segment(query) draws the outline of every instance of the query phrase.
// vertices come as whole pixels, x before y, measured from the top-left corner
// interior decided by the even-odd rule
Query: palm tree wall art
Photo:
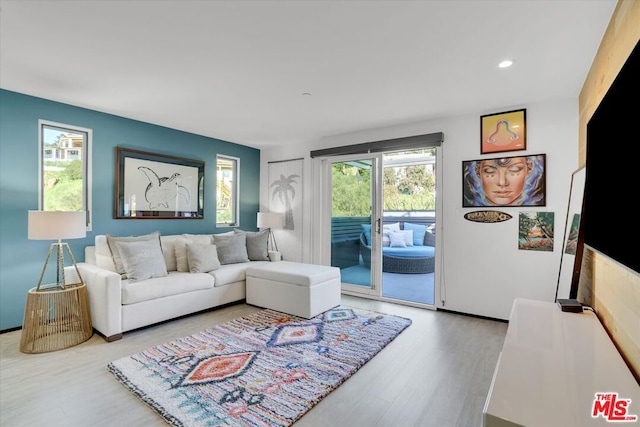
[[[269,211],[284,214],[284,226],[279,232],[278,242],[281,252],[290,260],[301,256],[303,233],[302,229],[303,215],[303,158],[289,160],[268,162],[269,203]]]
[[[279,179],[272,182],[270,185],[272,191],[271,195],[272,199],[277,197],[285,207],[285,219],[283,229],[290,230],[295,230],[295,222],[293,214],[292,203],[295,199],[296,192],[295,191],[295,187],[298,183],[295,179],[301,177],[295,173],[285,177],[281,173]]]

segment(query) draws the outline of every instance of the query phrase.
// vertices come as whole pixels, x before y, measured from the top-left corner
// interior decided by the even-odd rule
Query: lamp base
[[[66,248],[81,284],[83,281],[70,247],[68,243],[58,240],[58,243],[51,243],[40,277],[36,290],[40,292],[41,285],[52,254],[55,248],[57,261],[56,264],[56,282],[55,287],[62,290],[66,289],[64,266],[64,249]]]
[[[278,251],[268,251],[268,256],[270,261],[273,262],[281,261],[282,260],[282,256],[280,252]]]

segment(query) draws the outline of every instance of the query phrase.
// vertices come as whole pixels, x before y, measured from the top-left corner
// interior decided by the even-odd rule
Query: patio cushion
[[[435,254],[435,248],[431,246],[423,246],[401,247],[388,247],[383,247],[383,256],[390,256],[408,258],[416,258],[433,257]]]
[[[427,225],[417,224],[408,222],[404,222],[404,230],[413,230],[413,242],[414,246],[422,246],[424,243],[424,239],[427,228]]]
[[[361,224],[361,227],[363,231],[365,239],[365,243],[368,245],[371,245],[371,225],[369,224]]]

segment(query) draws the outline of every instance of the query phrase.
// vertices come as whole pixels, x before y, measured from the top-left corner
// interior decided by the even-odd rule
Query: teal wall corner
[[[84,261],[84,246],[93,245],[96,234],[131,235],[159,231],[164,235],[187,233],[214,233],[229,230],[216,228],[215,220],[216,204],[216,155],[221,154],[240,158],[240,229],[251,230],[256,229],[256,214],[259,208],[260,151],[254,148],[70,105],[0,89],[0,331],[22,326],[27,291],[36,286],[51,242],[27,240],[27,210],[38,210],[38,120],[45,120],[93,130],[92,153],[92,183],[93,227],[85,239],[68,240],[77,262]],[[167,155],[205,161],[204,219],[114,219],[115,150],[117,146]],[[48,272],[46,278],[54,277]]]

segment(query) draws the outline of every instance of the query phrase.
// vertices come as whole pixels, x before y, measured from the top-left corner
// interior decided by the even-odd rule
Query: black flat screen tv
[[[640,179],[640,42],[638,42],[587,125],[586,142],[586,179],[583,209],[584,243],[615,261],[640,274]]]

